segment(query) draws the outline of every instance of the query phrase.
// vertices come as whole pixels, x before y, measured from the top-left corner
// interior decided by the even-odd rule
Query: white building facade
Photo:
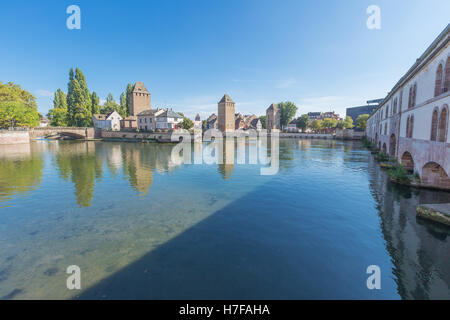
[[[408,71],[398,82],[378,107],[367,120],[366,135],[381,150],[399,161],[407,169],[416,173],[420,176],[422,184],[439,188],[450,189],[450,180],[448,176],[450,172],[449,108],[450,102],[450,23]]]
[[[119,131],[120,129],[120,121],[123,119],[117,111],[112,111],[107,114],[94,114],[93,117],[93,123],[95,128],[98,129],[104,130]]]

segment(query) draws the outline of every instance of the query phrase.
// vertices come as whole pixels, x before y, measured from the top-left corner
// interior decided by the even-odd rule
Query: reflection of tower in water
[[[223,144],[222,148],[219,148],[218,157],[219,164],[218,167],[219,172],[225,180],[229,179],[234,169],[235,151],[234,138],[230,138],[226,139],[223,139]],[[219,162],[222,160],[222,163]]]

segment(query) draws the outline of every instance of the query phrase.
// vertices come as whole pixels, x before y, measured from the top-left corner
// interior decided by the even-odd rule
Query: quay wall
[[[22,144],[29,143],[30,141],[30,136],[28,131],[0,131],[0,145],[15,144]]]

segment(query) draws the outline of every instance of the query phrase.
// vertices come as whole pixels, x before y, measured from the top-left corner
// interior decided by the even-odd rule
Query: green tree
[[[94,114],[99,114],[100,112],[100,101],[99,97],[96,92],[93,92],[91,95],[91,113]]]
[[[261,122],[263,130],[264,129],[266,129],[266,116],[264,115],[262,116],[259,117],[259,118]]]
[[[366,130],[366,124],[368,117],[369,119],[369,114],[361,114],[363,115],[359,115],[356,120],[357,126],[357,128],[364,130]]]
[[[68,124],[71,126],[79,126],[77,127],[90,126],[92,123],[92,107],[91,96],[87,87],[86,81],[84,76],[80,69],[76,68],[74,73],[73,69],[70,69],[69,75],[69,79],[67,99]]]
[[[190,119],[186,117],[184,117],[182,122],[181,124],[183,129],[187,130],[191,129],[194,125],[193,121]]]
[[[323,121],[321,120],[317,120],[317,119],[313,121],[310,126],[311,126],[311,127],[315,132],[319,131],[323,129]]]
[[[331,128],[335,128],[338,122],[336,119],[332,118],[328,118],[324,119],[322,124],[323,128],[329,129]]]
[[[343,123],[343,128],[346,129],[352,129],[354,127],[353,120],[350,116],[346,116],[346,117]]]
[[[53,104],[53,109],[50,110],[47,115],[50,121],[50,126],[59,126],[63,127],[68,125],[67,101],[67,96],[61,89],[57,89],[54,95]]]
[[[57,89],[57,90],[54,95],[53,103],[53,107],[56,108],[68,109],[67,108],[67,97],[65,93],[60,89]]]
[[[302,115],[297,119],[296,125],[298,129],[299,127],[302,131],[303,132],[305,131],[309,124],[309,116],[306,114]]]
[[[278,103],[278,107],[280,111],[280,122],[281,128],[287,126],[289,122],[293,119],[297,111],[297,108],[295,104],[291,102],[287,101],[288,102],[282,102]]]
[[[106,98],[106,101],[102,107],[101,108],[101,113],[105,114],[106,113],[116,110],[117,111],[119,111],[120,107],[115,100],[112,94],[110,92]]]
[[[49,118],[51,126],[64,127],[68,126],[68,118],[67,109],[63,108],[53,108],[48,112],[47,117]]]
[[[4,101],[0,103],[0,128],[19,127],[33,127],[39,125],[39,115],[36,110],[32,109],[23,102],[15,101]]]
[[[127,110],[127,103],[126,94],[124,93],[122,93],[120,97],[120,106],[118,111],[120,115],[124,118],[126,118],[128,113]]]
[[[130,114],[131,102],[130,98],[134,87],[130,82],[127,86],[126,91],[126,113],[128,117]]]
[[[37,107],[36,98],[32,94],[25,90],[20,87],[22,86],[10,82],[3,84],[0,80],[0,102],[18,102],[22,103],[26,106],[31,110],[35,110],[37,113]]]

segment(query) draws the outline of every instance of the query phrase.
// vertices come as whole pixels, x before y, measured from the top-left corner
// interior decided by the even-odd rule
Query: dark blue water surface
[[[242,164],[212,165],[175,164],[169,158],[174,145],[109,142],[38,141],[29,145],[3,146],[0,150],[0,298],[5,299],[223,299],[415,299],[450,298],[450,229],[415,218],[415,209],[418,203],[450,202],[450,193],[413,190],[392,185],[371,155],[359,142],[344,142],[321,140],[280,140],[280,171],[274,176],[261,176],[259,165]],[[66,268],[75,264],[81,268],[81,290],[68,290]],[[381,290],[368,290],[366,268],[375,264],[381,268]]]

